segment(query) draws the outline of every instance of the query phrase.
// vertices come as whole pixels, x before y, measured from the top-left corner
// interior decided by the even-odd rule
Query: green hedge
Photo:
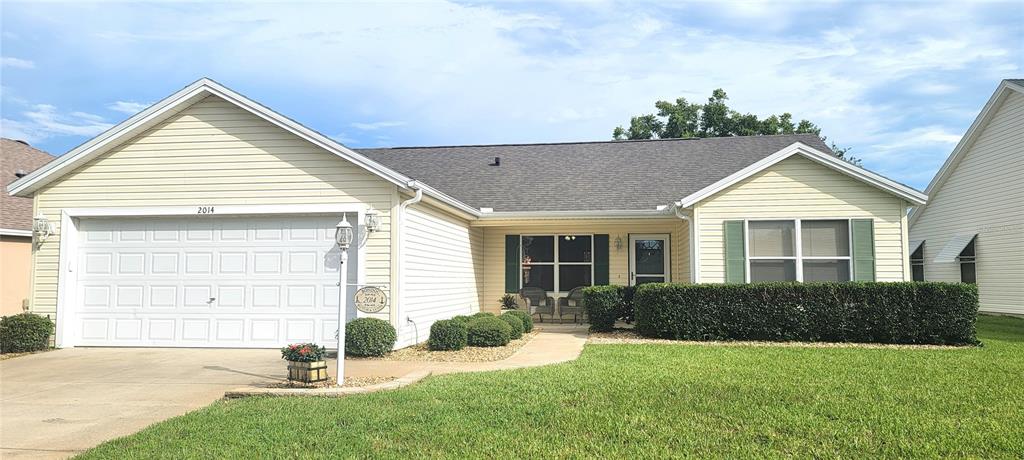
[[[503,314],[498,317],[499,319],[506,322],[510,326],[511,330],[510,335],[510,339],[513,340],[520,339],[524,332],[524,325],[522,321],[519,317],[513,315]]]
[[[923,282],[853,282],[841,283],[670,284],[644,284],[637,289],[634,301],[636,310],[636,331],[642,336],[686,340],[733,340],[804,341],[963,345],[979,343],[974,332],[979,301],[976,286],[970,284]]]
[[[49,339],[55,325],[49,318],[31,313],[23,313],[0,318],[0,353],[13,353],[37,351],[46,349],[49,345]]]
[[[582,303],[590,323],[590,330],[597,332],[611,331],[622,310],[623,300],[622,286],[603,285],[585,288],[583,292]]]
[[[512,329],[510,325],[497,317],[492,316],[482,316],[471,320],[468,324],[468,333],[467,337],[468,345],[480,347],[490,347],[503,346],[509,343],[511,339]]]
[[[468,329],[465,321],[453,319],[436,321],[432,324],[428,341],[428,349],[438,351],[446,351],[461,350],[467,345]]]
[[[532,331],[534,326],[533,322],[532,317],[528,312],[521,310],[509,310],[502,314],[505,315],[510,315],[514,316],[518,318],[522,321],[523,325],[523,332],[528,333]]]
[[[397,335],[393,326],[387,321],[374,318],[359,318],[346,323],[345,354],[352,356],[382,356],[391,351],[397,339]]]

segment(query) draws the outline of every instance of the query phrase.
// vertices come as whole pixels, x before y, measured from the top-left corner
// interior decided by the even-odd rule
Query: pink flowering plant
[[[289,361],[298,362],[311,362],[322,361],[326,355],[326,348],[313,343],[296,343],[281,348],[282,358]]]

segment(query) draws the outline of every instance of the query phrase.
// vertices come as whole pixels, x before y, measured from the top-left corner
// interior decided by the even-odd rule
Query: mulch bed
[[[360,358],[358,359],[396,361],[452,362],[481,362],[496,361],[508,358],[537,335],[537,330],[525,334],[519,339],[513,340],[508,344],[502,347],[468,347],[457,351],[432,351],[428,349],[426,343],[396,350],[383,357],[375,358]]]
[[[867,348],[890,349],[950,349],[975,348],[971,346],[933,345],[921,344],[894,344],[860,343],[810,342],[780,342],[758,341],[698,341],[643,338],[633,331],[617,329],[611,332],[591,332],[587,344],[664,344],[687,345],[724,346],[792,347],[823,348]]]

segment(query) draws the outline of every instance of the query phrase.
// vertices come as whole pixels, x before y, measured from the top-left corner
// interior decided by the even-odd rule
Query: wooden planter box
[[[313,383],[328,380],[327,365],[326,361],[306,362],[300,362],[288,361],[288,378],[291,380],[306,383]]]

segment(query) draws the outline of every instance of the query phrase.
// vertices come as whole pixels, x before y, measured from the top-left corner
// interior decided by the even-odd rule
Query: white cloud
[[[379,121],[377,122],[356,122],[349,124],[354,128],[365,131],[374,131],[394,127],[398,127],[406,125],[408,123],[401,121]]]
[[[148,104],[130,101],[117,101],[107,105],[107,109],[115,111],[134,115],[149,106]]]
[[[69,136],[92,137],[97,135],[113,126],[100,116],[83,112],[60,113],[55,106],[46,104],[36,104],[29,110],[21,113],[23,120],[17,120],[4,118],[0,124],[0,130],[4,137],[24,140],[31,143],[35,143],[55,136]]]
[[[5,67],[15,68],[22,69],[34,69],[36,64],[32,61],[11,57],[2,57],[0,60],[0,66]]]

